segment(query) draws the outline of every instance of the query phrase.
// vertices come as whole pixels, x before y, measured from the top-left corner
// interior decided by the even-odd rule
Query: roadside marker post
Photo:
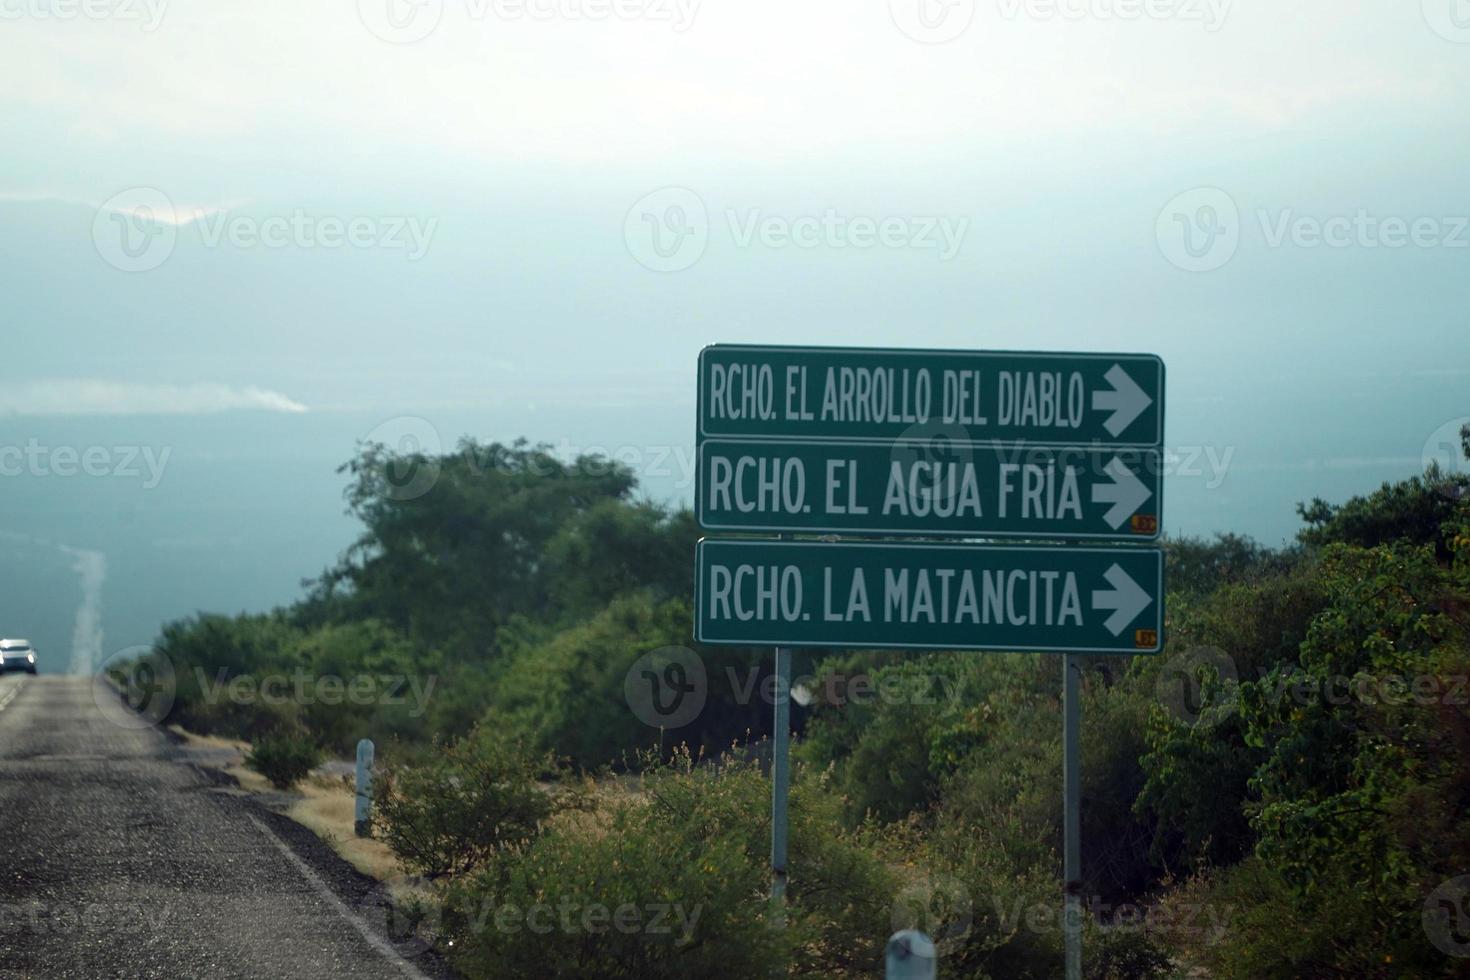
[[[773,754],[772,898],[775,924],[784,924],[787,865],[791,653],[800,647],[1029,651],[1063,654],[1064,924],[1066,980],[1081,978],[1080,710],[1082,655],[1156,654],[1163,648],[1163,552],[1142,546],[1161,536],[1165,369],[1155,355],[714,345],[701,351],[698,364],[696,519],[704,531],[772,537],[704,538],[696,548],[695,639],[708,645],[776,648]],[[893,936],[888,947],[889,976],[933,977],[933,943],[912,931]],[[779,540],[791,534],[848,536],[849,540]],[[901,953],[928,948],[927,972],[921,956],[906,962]],[[1024,544],[981,543],[1000,538],[1024,539]]]
[[[911,929],[896,932],[888,941],[885,953],[885,980],[935,980],[937,973],[937,958],[935,945],[924,933]]]

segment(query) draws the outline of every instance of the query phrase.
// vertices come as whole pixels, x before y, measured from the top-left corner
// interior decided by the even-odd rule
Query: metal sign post
[[[785,897],[787,885],[788,807],[789,782],[791,652],[788,648],[778,647],[775,652],[775,680],[772,749],[772,842],[771,859],[772,881],[771,893],[773,926],[785,928]]]
[[[1063,744],[1064,794],[1064,916],[1065,980],[1081,980],[1081,914],[1080,825],[1080,683],[1081,663],[1078,655],[1068,654],[1063,658],[1063,709],[1064,721]]]

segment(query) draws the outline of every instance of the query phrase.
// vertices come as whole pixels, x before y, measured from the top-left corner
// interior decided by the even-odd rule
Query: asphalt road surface
[[[381,893],[310,834],[224,789],[217,779],[187,763],[167,736],[152,728],[124,729],[99,708],[90,678],[0,676],[0,977],[306,978],[401,978],[438,975],[437,965],[411,947],[397,947],[383,936]]]

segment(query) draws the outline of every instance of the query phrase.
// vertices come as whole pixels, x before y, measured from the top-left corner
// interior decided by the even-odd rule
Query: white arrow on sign
[[[1120,365],[1114,364],[1104,375],[1112,390],[1092,392],[1092,408],[1097,411],[1112,411],[1104,426],[1115,439],[1152,404],[1153,400],[1131,377]]]
[[[1117,529],[1136,512],[1141,505],[1152,496],[1152,492],[1116,455],[1103,470],[1111,479],[1111,483],[1093,485],[1092,490],[1092,502],[1112,504],[1103,517],[1112,528]]]
[[[1131,578],[1116,562],[1107,571],[1104,576],[1108,584],[1112,586],[1111,590],[1093,590],[1092,605],[1094,609],[1114,610],[1103,625],[1116,637],[1153,601],[1152,597]]]

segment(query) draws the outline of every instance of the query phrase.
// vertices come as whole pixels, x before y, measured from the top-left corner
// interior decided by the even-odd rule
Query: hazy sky
[[[1301,246],[1268,234],[1299,218],[1437,219],[1464,213],[1470,27],[1457,28],[1455,0],[1264,3],[1206,0],[898,0],[855,4],[614,0],[251,0],[0,0],[7,259],[20,295],[5,337],[25,376],[142,384],[255,386],[313,408],[410,400],[475,405],[569,381],[586,400],[660,398],[693,386],[692,351],[708,340],[1157,349],[1189,377],[1276,351],[1294,373],[1323,346],[1333,369],[1396,369],[1468,367],[1462,328],[1470,234],[1442,225],[1426,235],[1440,247]],[[691,191],[707,236],[697,262],[672,273],[639,262],[653,225],[628,212],[664,187]],[[1180,230],[1166,204],[1193,220],[1214,187],[1238,210],[1238,249],[1218,270],[1191,273],[1169,259]],[[167,258],[150,271],[124,272],[108,264],[137,202],[172,208]],[[889,244],[854,247],[850,223],[895,221]],[[660,222],[689,196],[652,198]],[[946,218],[957,248],[924,226]],[[360,220],[358,244],[320,245],[340,237]]]
[[[691,448],[696,352],[708,341],[1154,351],[1169,363],[1169,446],[1221,465],[1174,477],[1165,524],[1171,530],[1243,529],[1276,542],[1293,532],[1292,503],[1316,492],[1335,499],[1417,471],[1447,425],[1470,413],[1470,90],[1470,5],[1464,0],[807,0],[0,0],[0,248],[3,447],[44,434],[85,448],[125,420],[132,439],[169,449],[158,419],[247,413],[272,420],[267,440],[231,422],[232,440],[195,459],[177,445],[173,501],[208,457],[287,458],[293,432],[335,462],[361,437],[404,414],[427,419],[446,445],[466,431],[567,444]],[[278,593],[284,600],[320,557],[297,556]],[[48,532],[70,548],[118,550],[62,528]],[[648,474],[652,493],[687,497],[677,478]],[[0,532],[33,534],[25,515],[9,514]],[[215,541],[204,521],[187,540]],[[239,483],[199,479],[224,495]],[[314,487],[341,484],[323,468]]]

